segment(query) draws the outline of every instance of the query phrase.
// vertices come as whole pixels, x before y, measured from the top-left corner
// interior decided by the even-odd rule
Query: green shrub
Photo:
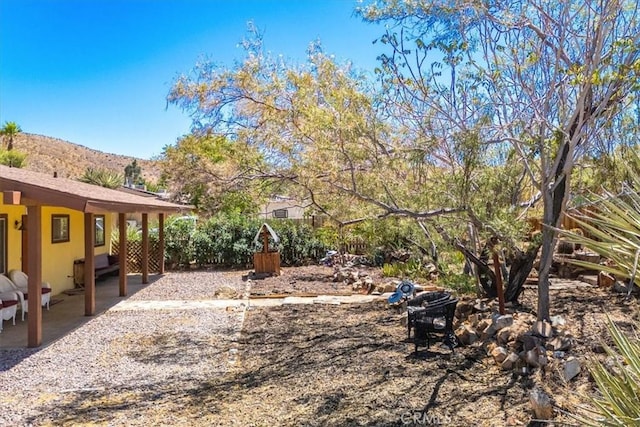
[[[22,168],[26,166],[26,162],[27,154],[17,150],[10,150],[0,149],[0,164],[17,168]]]
[[[178,266],[188,266],[194,258],[194,251],[192,237],[196,229],[195,221],[185,219],[182,217],[177,217],[173,216],[168,218],[165,224],[165,259],[171,264]]]

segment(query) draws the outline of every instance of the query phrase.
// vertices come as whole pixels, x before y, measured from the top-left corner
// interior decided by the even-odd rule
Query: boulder
[[[512,332],[513,332],[511,327],[507,327],[501,329],[497,332],[496,337],[498,344],[502,345],[506,345],[508,342],[513,341],[513,339]]]
[[[566,382],[568,382],[574,378],[580,373],[581,369],[581,365],[578,359],[574,357],[570,357],[565,360],[563,371],[563,377]]]
[[[238,297],[238,292],[233,288],[229,286],[222,286],[214,292],[215,297],[219,299],[233,299]]]
[[[482,319],[475,325],[476,329],[480,331],[484,331],[490,324],[491,326],[491,320],[487,319]]]
[[[523,349],[524,351],[528,351],[542,344],[542,340],[539,338],[529,334],[524,334],[526,335],[523,335],[521,340],[523,345]]]
[[[513,325],[513,315],[509,314],[505,314],[507,315],[501,315],[493,319],[493,324],[496,330],[497,331],[502,329]]]
[[[545,349],[539,346],[527,351],[524,358],[527,364],[531,366],[536,368],[546,366],[548,363],[548,361]]]
[[[482,331],[481,338],[482,340],[486,340],[491,338],[495,335],[496,331],[494,324],[490,324]]]
[[[567,351],[571,349],[572,345],[572,341],[569,337],[565,336],[557,336],[547,342],[546,346],[548,350],[555,351]]]
[[[479,335],[475,329],[466,325],[462,325],[456,332],[456,335],[460,344],[465,346],[470,345],[477,341],[479,339]]]
[[[551,316],[550,319],[552,327],[556,328],[560,326],[564,326],[566,322],[564,318],[562,316],[558,315],[554,316]]]
[[[616,280],[610,273],[605,272],[601,271],[598,275],[597,282],[598,287],[606,288],[610,288],[615,284]]]
[[[530,393],[530,402],[536,419],[541,420],[546,420],[551,419],[552,415],[552,405],[551,400],[547,394],[536,386]]]
[[[509,353],[504,347],[498,346],[491,351],[491,355],[498,364],[500,364],[506,359],[509,354]]]
[[[463,302],[459,301],[456,307],[455,317],[456,317],[461,320],[467,319],[472,312],[473,310],[473,305],[469,302]]]
[[[520,356],[517,354],[512,352],[508,354],[508,356],[502,361],[501,366],[502,370],[510,370],[515,368],[516,367],[516,363],[520,360]]]

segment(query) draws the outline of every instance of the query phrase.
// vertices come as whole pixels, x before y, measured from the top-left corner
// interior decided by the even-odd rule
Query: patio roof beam
[[[95,274],[94,269],[95,265],[94,254],[94,245],[95,241],[94,234],[94,215],[91,213],[84,213],[84,251],[85,255],[84,266],[84,283],[85,305],[85,316],[93,316],[95,313]]]

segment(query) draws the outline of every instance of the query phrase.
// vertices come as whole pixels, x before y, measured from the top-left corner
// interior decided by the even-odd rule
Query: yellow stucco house
[[[119,219],[119,235],[121,242],[126,242],[126,226],[125,215],[135,213],[142,214],[143,258],[143,283],[148,279],[148,215],[158,215],[161,249],[164,242],[164,232],[163,227],[165,214],[188,211],[191,207],[126,193],[76,181],[22,169],[0,166],[0,187],[2,198],[0,205],[0,273],[6,274],[13,269],[23,270],[29,277],[28,319],[29,323],[28,346],[39,346],[41,342],[41,284],[43,280],[51,284],[53,296],[74,287],[74,261],[84,258],[85,315],[93,315],[95,310],[95,292],[94,261],[95,255],[109,253],[112,226]],[[120,295],[126,295],[126,250],[119,252],[120,276]],[[161,261],[161,274],[165,267]]]

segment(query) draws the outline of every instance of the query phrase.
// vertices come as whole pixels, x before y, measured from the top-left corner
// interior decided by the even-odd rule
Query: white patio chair
[[[0,332],[2,329],[2,324],[4,320],[12,319],[14,326],[18,306],[23,300],[23,296],[21,292],[15,290],[10,280],[5,275],[0,275]]]
[[[28,276],[23,272],[19,270],[11,270],[9,273],[9,278],[15,289],[23,294],[23,301],[21,302],[22,314],[22,319],[24,322],[24,316],[28,311],[28,303],[25,302],[28,300]],[[46,307],[48,311],[50,305],[51,291],[51,285],[47,282],[42,282],[42,288],[41,305]]]

